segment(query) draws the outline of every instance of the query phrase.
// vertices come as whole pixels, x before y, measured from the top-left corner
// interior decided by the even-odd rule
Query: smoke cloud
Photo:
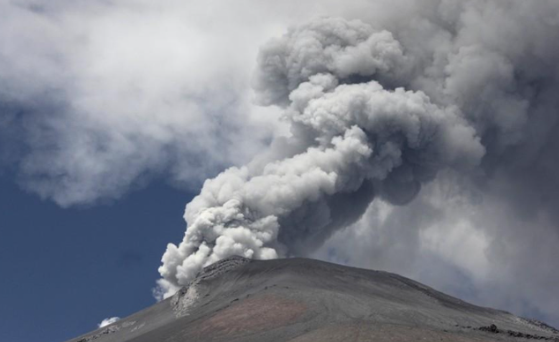
[[[184,240],[179,246],[169,245],[160,271],[165,280],[160,282],[174,291],[177,286],[187,284],[203,266],[236,253],[251,258],[266,259],[299,254],[313,245],[318,246],[334,231],[358,219],[377,194],[392,203],[406,204],[415,196],[422,184],[433,179],[438,171],[445,168],[472,168],[480,163],[484,150],[474,129],[460,116],[457,108],[436,106],[423,92],[402,89],[386,89],[374,79],[377,73],[390,80],[398,77],[398,70],[405,69],[407,62],[399,42],[387,31],[376,31],[370,26],[358,21],[324,18],[291,31],[283,38],[269,43],[261,51],[255,85],[261,102],[268,105],[286,106],[285,117],[290,122],[292,135],[287,142],[296,153],[264,164],[258,163],[240,168],[232,168],[205,183],[200,195],[187,206],[185,217],[189,225]]]
[[[260,105],[280,107],[291,134],[273,141],[271,148],[243,167],[234,167],[205,182],[201,192],[186,208],[185,218],[189,226],[180,245],[169,244],[162,260],[159,290],[165,297],[190,281],[202,267],[231,255],[262,259],[312,254],[335,233],[359,220],[374,199],[392,205],[403,206],[414,200],[423,186],[439,182],[441,172],[453,174],[457,185],[451,192],[471,204],[484,197],[495,199],[526,217],[547,216],[554,217],[559,198],[554,191],[559,183],[554,134],[557,126],[558,90],[557,75],[559,5],[550,0],[531,4],[519,1],[449,1],[410,4],[404,11],[365,12],[349,18],[323,17],[292,28],[282,37],[271,40],[261,48],[253,84]],[[475,235],[463,241],[472,249],[487,250],[492,242]],[[432,244],[443,231],[432,229],[423,237]],[[467,186],[477,189],[479,197],[471,198],[460,195]],[[466,220],[457,236],[470,236],[474,231]]]

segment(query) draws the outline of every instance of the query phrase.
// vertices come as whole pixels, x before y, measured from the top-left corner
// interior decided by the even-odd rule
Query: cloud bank
[[[18,0],[0,2],[0,45],[0,106],[2,113],[0,124],[0,159],[7,170],[14,173],[23,187],[63,206],[91,204],[120,197],[130,189],[144,184],[157,177],[178,186],[196,190],[207,176],[216,174],[227,166],[246,162],[269,141],[276,131],[273,110],[260,110],[250,105],[249,81],[256,49],[249,45],[267,30],[272,30],[273,22],[263,26],[260,33],[248,29],[259,20],[255,14],[247,15],[243,23],[228,17],[229,8],[208,12],[211,2],[200,5],[174,1],[161,5],[149,1],[87,2]],[[231,40],[223,34],[224,29],[236,37],[246,35],[246,40]],[[273,120],[262,120],[264,114]]]

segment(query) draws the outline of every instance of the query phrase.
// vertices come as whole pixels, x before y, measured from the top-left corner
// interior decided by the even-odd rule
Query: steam
[[[318,247],[335,231],[358,220],[374,198],[379,197],[393,203],[404,204],[413,199],[423,184],[432,180],[439,170],[450,168],[466,171],[478,166],[485,152],[475,129],[465,120],[458,107],[437,105],[423,92],[400,88],[386,89],[378,80],[394,85],[410,65],[400,43],[388,31],[377,31],[363,22],[329,18],[323,18],[292,30],[281,39],[270,42],[261,51],[255,85],[261,104],[285,106],[285,118],[291,125],[291,137],[275,142],[275,150],[294,151],[274,157],[274,152],[244,167],[228,169],[213,179],[206,181],[200,194],[187,205],[185,216],[188,226],[184,239],[178,246],[169,243],[160,271],[163,278],[159,284],[166,297],[193,279],[202,267],[232,255],[241,255],[248,258],[269,259],[307,253]]]
[[[111,318],[106,318],[102,320],[103,321],[98,324],[98,328],[102,328],[109,325],[114,323],[120,320],[120,318],[118,317],[109,317]]]

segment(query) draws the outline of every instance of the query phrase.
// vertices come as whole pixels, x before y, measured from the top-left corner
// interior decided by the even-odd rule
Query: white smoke
[[[114,323],[121,319],[118,317],[109,317],[111,318],[106,318],[102,320],[103,321],[98,324],[98,328],[102,328],[109,325]]]

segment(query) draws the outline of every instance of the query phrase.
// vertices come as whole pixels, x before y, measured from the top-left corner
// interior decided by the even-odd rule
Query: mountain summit
[[[559,331],[540,322],[524,319],[503,311],[476,306],[444,294],[412,280],[392,273],[354,268],[314,260],[297,258],[262,261],[231,257],[204,268],[192,283],[164,301],[112,324],[71,340],[71,342],[102,342],[259,341],[319,342],[340,341],[517,341],[537,340],[559,341]]]

